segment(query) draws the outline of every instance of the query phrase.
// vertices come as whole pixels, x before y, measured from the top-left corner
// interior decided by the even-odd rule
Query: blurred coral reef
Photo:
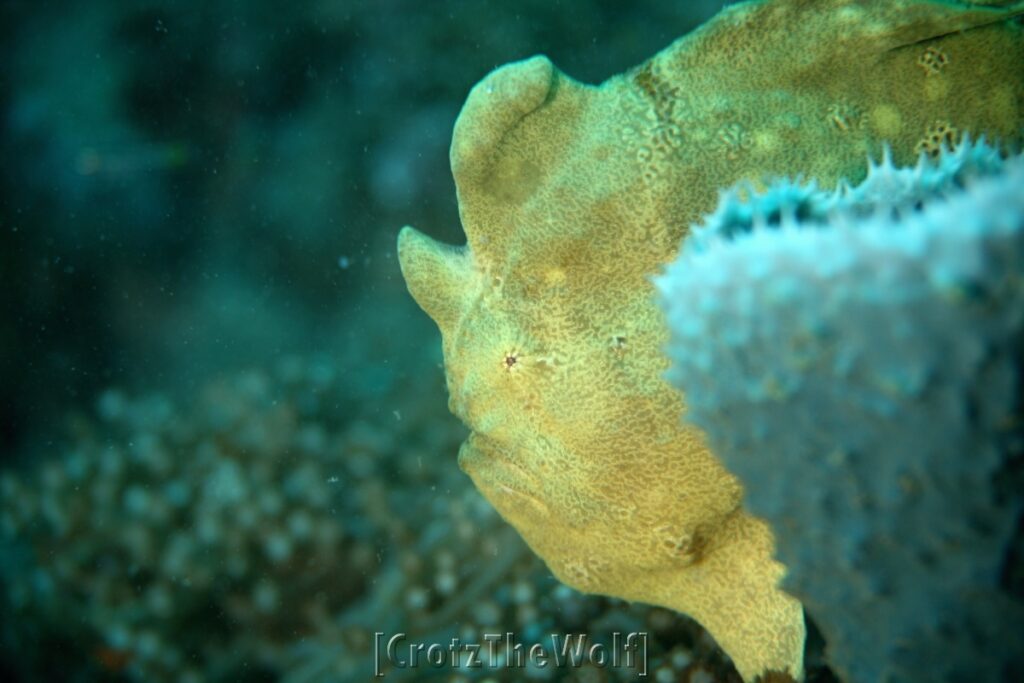
[[[650,665],[660,681],[694,675],[716,680],[738,680],[711,641],[695,624],[670,612],[581,595],[559,584],[454,466],[450,457],[463,435],[442,404],[423,402],[420,396],[442,390],[436,363],[420,378],[395,387],[387,402],[394,410],[367,413],[358,407],[358,381],[327,359],[284,358],[269,371],[251,371],[213,381],[187,406],[176,405],[160,394],[132,399],[113,389],[100,395],[93,415],[74,418],[69,442],[28,475],[2,477],[4,648],[21,654],[12,663],[25,680],[235,681],[279,680],[294,683],[371,680],[374,631],[403,632],[426,642],[479,641],[484,633],[515,632],[524,642],[536,642],[552,632],[584,632],[607,643],[612,631],[648,629],[652,634]],[[636,671],[581,669],[565,679],[554,669],[530,671],[536,680],[631,680]],[[435,673],[439,680],[516,679],[518,673],[487,669]],[[395,670],[389,680],[422,680],[424,671]]]

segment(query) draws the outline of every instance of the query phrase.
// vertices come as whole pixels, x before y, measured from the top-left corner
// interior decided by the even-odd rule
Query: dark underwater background
[[[398,228],[411,223],[445,242],[463,242],[446,154],[455,117],[472,85],[498,65],[543,52],[575,79],[596,83],[642,61],[716,12],[723,2],[552,0],[486,1],[414,0],[275,2],[3,0],[0,4],[0,265],[3,313],[0,319],[0,679],[7,681],[370,681],[373,633],[403,631],[417,641],[478,640],[484,632],[513,632],[528,644],[551,632],[585,632],[603,641],[614,631],[648,630],[650,678],[657,681],[738,681],[735,672],[698,625],[671,612],[578,593],[559,584],[457,470],[455,456],[465,431],[447,411],[438,332],[407,294],[393,253]],[[428,669],[391,671],[389,680],[632,680],[637,671],[584,668],[572,672]],[[830,680],[811,657],[811,680]]]

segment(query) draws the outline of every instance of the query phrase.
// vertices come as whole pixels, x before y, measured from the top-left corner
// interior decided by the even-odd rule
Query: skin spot
[[[758,152],[770,154],[777,150],[779,141],[777,136],[769,130],[760,130],[754,136],[754,144]]]
[[[903,127],[903,121],[901,116],[896,108],[890,105],[883,104],[875,106],[871,111],[870,116],[870,120],[872,127],[877,135],[883,139],[893,139],[899,135]]]
[[[918,65],[925,71],[926,78],[939,74],[944,67],[949,63],[949,58],[947,54],[935,46],[929,46],[920,56],[917,61]]]
[[[548,270],[544,274],[544,282],[549,286],[555,286],[563,284],[567,278],[565,271],[559,268],[553,268]]]
[[[939,157],[943,149],[952,149],[959,141],[960,136],[957,128],[946,122],[937,122],[926,131],[925,136],[915,145],[915,152],[919,154],[923,153],[934,159]]]
[[[524,201],[533,194],[539,184],[541,175],[539,167],[530,160],[517,160],[503,159],[500,163],[496,164],[492,175],[489,180],[489,189],[496,197],[513,204],[518,204]]]

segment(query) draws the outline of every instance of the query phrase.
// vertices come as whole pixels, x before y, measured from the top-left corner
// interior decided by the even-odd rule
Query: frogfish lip
[[[542,489],[537,479],[508,454],[506,449],[493,440],[477,432],[472,432],[461,447],[458,456],[458,462],[461,469],[469,475],[477,487],[493,505],[503,512],[512,509],[523,511],[524,502],[531,512],[544,516],[549,516],[549,507],[535,494]]]

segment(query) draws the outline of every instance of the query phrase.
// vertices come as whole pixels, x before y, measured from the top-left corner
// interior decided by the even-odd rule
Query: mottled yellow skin
[[[1020,144],[1024,51],[1020,29],[1003,21],[1023,3],[987,8],[933,0],[770,0],[735,5],[642,65],[597,87],[574,82],[541,56],[498,69],[474,88],[456,124],[451,153],[467,247],[444,246],[407,227],[399,237],[399,257],[411,294],[441,328],[452,411],[473,431],[459,453],[460,466],[561,580],[577,589],[672,607],[701,621],[731,657],[746,681],[769,669],[801,676],[804,627],[801,606],[776,586],[785,569],[774,559],[771,529],[742,509],[742,488],[706,447],[701,434],[681,421],[685,400],[662,379],[668,363],[660,352],[667,336],[647,278],[673,257],[690,224],[713,208],[718,190],[740,179],[801,174],[827,185],[861,176],[869,153],[880,158],[883,141],[892,145],[896,161],[903,164],[968,130],[1011,146]]]

